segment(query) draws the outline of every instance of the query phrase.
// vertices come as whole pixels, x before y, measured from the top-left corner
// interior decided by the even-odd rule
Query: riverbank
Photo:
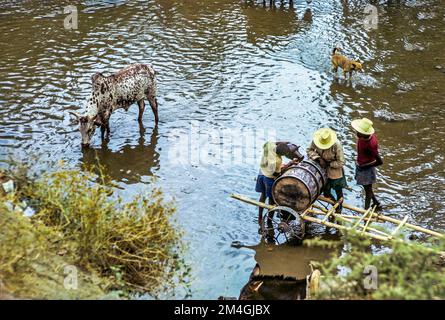
[[[363,236],[356,232],[348,232],[343,234],[343,241],[337,242],[318,240],[309,240],[304,243],[310,247],[322,247],[342,250],[342,255],[332,255],[331,259],[327,259],[323,262],[313,264],[321,271],[320,285],[317,292],[311,299],[347,300],[359,300],[363,299],[372,300],[445,300],[445,260],[443,254],[445,247],[445,239],[424,239],[420,241],[402,241],[403,235],[396,236],[393,240],[382,242],[377,242]]]
[[[16,166],[8,171],[0,171],[0,292],[2,297],[32,299],[121,299],[143,294],[155,297],[185,284],[188,270],[181,257],[185,248],[181,240],[182,234],[175,224],[175,208],[173,203],[164,201],[161,190],[154,190],[149,194],[126,201],[115,195],[105,176],[91,171],[68,170],[62,169],[32,178],[25,167]]]

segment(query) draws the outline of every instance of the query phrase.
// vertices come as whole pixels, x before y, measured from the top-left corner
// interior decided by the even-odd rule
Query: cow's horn
[[[259,288],[263,285],[263,281],[259,282],[259,284],[255,285],[254,284],[253,291],[258,292]]]

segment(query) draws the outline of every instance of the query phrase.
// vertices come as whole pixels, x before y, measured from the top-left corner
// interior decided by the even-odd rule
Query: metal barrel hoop
[[[323,181],[323,185],[325,185],[327,181],[326,173],[322,171],[321,170],[318,165],[317,165],[315,161],[303,160],[302,162],[308,163],[309,164],[315,168],[319,173]]]
[[[301,166],[300,169],[304,171],[309,173],[314,179],[315,182],[317,186],[317,190],[321,190],[321,188],[318,181],[316,176],[312,171],[305,167]],[[318,197],[318,193],[316,197],[312,194],[310,189],[306,181],[302,180],[300,180],[306,187],[308,189],[308,193],[309,193],[311,199]]]

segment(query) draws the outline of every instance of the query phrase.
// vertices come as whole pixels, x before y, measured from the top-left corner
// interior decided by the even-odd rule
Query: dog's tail
[[[334,47],[333,52],[332,50],[332,55],[336,55],[334,54],[338,53],[336,52],[341,50],[337,47]]]

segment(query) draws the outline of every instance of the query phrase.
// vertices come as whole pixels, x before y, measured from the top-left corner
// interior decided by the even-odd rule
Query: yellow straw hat
[[[337,136],[335,132],[331,129],[327,128],[321,128],[314,133],[313,140],[314,144],[319,148],[323,150],[329,149],[331,147],[335,144],[337,140]]]
[[[370,135],[374,134],[375,131],[372,125],[373,125],[373,122],[370,120],[366,118],[361,118],[363,119],[359,119],[353,120],[351,124],[352,126],[356,131],[365,135]]]

